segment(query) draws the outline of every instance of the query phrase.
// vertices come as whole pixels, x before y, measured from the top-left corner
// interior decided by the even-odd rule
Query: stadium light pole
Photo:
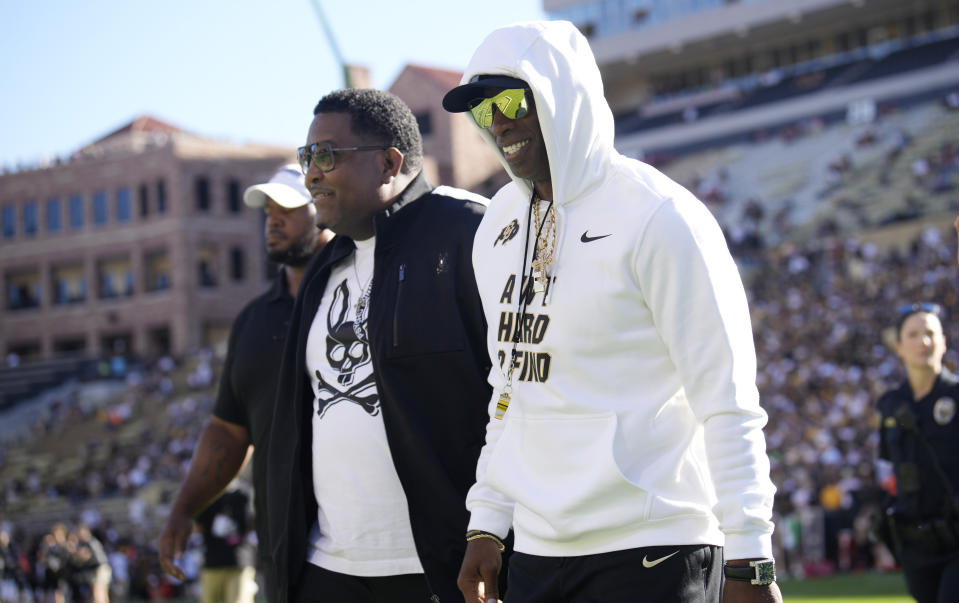
[[[334,34],[323,11],[319,0],[312,0],[311,3],[323,29],[333,52],[334,56],[341,68],[344,82],[344,88],[351,88],[352,86],[349,70],[337,44]]]

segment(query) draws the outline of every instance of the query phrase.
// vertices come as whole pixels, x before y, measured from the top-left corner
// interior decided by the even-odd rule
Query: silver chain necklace
[[[366,322],[372,288],[372,283],[373,275],[371,274],[365,286],[363,284],[358,272],[358,265],[357,258],[358,250],[354,251],[353,263],[354,273],[356,277],[357,284],[364,289],[359,296],[354,307],[355,311],[354,326],[354,331],[358,338],[364,338],[359,334],[365,330],[363,326]]]

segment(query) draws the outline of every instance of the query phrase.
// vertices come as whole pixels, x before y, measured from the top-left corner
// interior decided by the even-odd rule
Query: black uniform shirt
[[[896,418],[896,411],[903,405],[914,418],[918,429],[931,447],[954,492],[959,491],[959,394],[959,377],[943,369],[929,394],[916,402],[908,382],[882,396],[877,404],[881,415],[879,456],[896,464],[897,500],[900,510],[917,519],[933,519],[943,517],[946,492],[929,452],[915,433],[904,427],[902,421]],[[908,477],[901,475],[900,466],[901,462],[914,463],[918,469],[918,491],[909,493]]]
[[[285,272],[281,270],[270,289],[247,304],[234,321],[231,331],[213,414],[222,420],[245,427],[255,448],[253,470],[255,526],[259,543],[258,552],[260,556],[268,555],[270,550],[267,543],[266,490],[267,451],[275,397],[286,335],[295,299],[287,291]]]
[[[231,568],[248,566],[250,561],[243,553],[246,543],[247,523],[246,519],[248,498],[241,490],[227,491],[219,497],[195,519],[201,527],[205,551],[204,556],[204,568]]]

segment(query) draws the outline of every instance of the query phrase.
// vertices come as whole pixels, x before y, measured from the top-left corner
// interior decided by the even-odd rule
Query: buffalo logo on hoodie
[[[519,230],[519,224],[517,219],[514,219],[501,230],[497,238],[494,242],[493,246],[500,242],[504,245],[515,237]]]

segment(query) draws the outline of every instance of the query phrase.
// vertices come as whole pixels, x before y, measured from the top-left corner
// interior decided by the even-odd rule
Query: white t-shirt
[[[394,466],[388,444],[373,373],[365,319],[369,311],[357,305],[367,298],[372,278],[375,238],[364,241],[356,241],[357,251],[334,267],[307,339],[306,364],[314,392],[312,424],[313,481],[315,497],[319,507],[317,520],[310,533],[309,562],[329,570],[357,576],[380,576],[421,573],[423,569],[415,550],[406,497]]]

